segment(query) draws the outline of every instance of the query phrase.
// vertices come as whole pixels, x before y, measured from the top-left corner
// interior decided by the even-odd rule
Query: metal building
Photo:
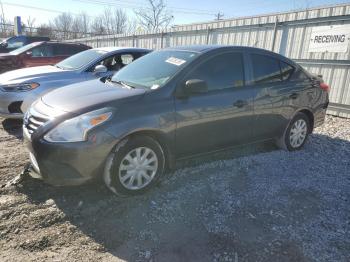
[[[302,65],[311,72],[322,75],[331,88],[329,113],[350,118],[350,4],[344,4],[289,12],[237,18],[206,23],[202,23],[177,26],[163,32],[141,33],[130,35],[116,35],[78,39],[72,41],[82,42],[95,47],[115,45],[120,46],[134,46],[155,49],[172,46],[196,44],[216,44],[254,46],[274,51],[290,58]]]

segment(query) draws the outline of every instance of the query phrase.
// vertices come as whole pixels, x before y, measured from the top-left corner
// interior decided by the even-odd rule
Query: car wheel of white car
[[[302,148],[306,142],[311,129],[310,126],[310,121],[308,117],[304,114],[302,113],[297,113],[288,126],[283,135],[279,140],[278,142],[278,146],[283,149],[290,151],[293,151],[298,150]]]
[[[146,136],[139,136],[137,137],[127,139],[121,142],[109,156],[107,159],[104,174],[104,179],[105,183],[110,190],[116,194],[121,195],[134,195],[143,193],[153,186],[158,180],[164,172],[165,160],[163,150],[157,141],[150,137]]]

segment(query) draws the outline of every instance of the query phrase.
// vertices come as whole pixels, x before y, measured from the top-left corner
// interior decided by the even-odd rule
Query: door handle
[[[241,108],[249,104],[247,103],[249,102],[241,100],[237,100],[237,101],[233,103],[233,106],[236,107]]]
[[[294,93],[290,95],[290,98],[292,99],[296,99],[300,96],[296,93]]]

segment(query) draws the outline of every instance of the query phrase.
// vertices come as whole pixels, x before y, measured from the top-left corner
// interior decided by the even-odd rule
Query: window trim
[[[260,85],[264,85],[280,83],[284,82],[286,80],[283,80],[282,75],[281,65],[280,63],[282,60],[276,57],[269,54],[262,53],[256,52],[249,52],[248,56],[249,58],[250,65],[251,71],[251,85],[253,86]],[[268,82],[262,83],[258,83],[255,81],[254,70],[254,65],[252,57],[253,55],[264,56],[277,61],[280,73],[280,81]],[[289,65],[288,62],[287,64]]]
[[[290,81],[290,80],[296,71],[296,68],[292,65],[280,59],[279,58],[279,62],[280,72],[282,77],[282,81],[280,82],[286,82]],[[283,75],[282,70],[281,63],[284,63],[291,67],[293,70],[292,72],[287,79],[283,80]]]
[[[224,55],[230,53],[238,53],[240,54],[242,59],[243,73],[243,85],[239,87],[232,86],[230,87],[223,88],[211,90],[208,90],[207,94],[208,93],[221,92],[225,90],[234,90],[237,88],[244,88],[248,86],[247,84],[246,67],[245,62],[246,60],[245,55],[245,51],[243,50],[225,50],[227,51],[223,51],[216,53],[210,54],[209,56],[205,57],[195,64],[193,68],[187,72],[185,74],[178,83],[177,88],[175,89],[179,89],[179,91],[183,89],[185,84],[185,80],[187,76],[194,72],[196,69],[209,60],[221,55]]]
[[[27,51],[33,52],[33,49],[38,48],[43,48],[47,49],[50,45],[51,44],[43,43],[39,45],[34,47]],[[48,58],[52,58],[56,56],[51,55],[53,56],[42,56],[44,57],[38,56],[33,56],[31,57],[35,59],[42,58],[40,59]],[[53,53],[53,48],[52,50],[52,55]]]
[[[93,62],[92,65],[91,65],[86,68],[85,72],[93,72],[96,65],[103,61],[104,60],[108,59],[112,57],[114,57],[118,55],[120,56],[124,54],[131,54],[134,58],[133,62],[139,58],[143,56],[139,56],[138,58],[135,58],[135,52],[131,52],[123,51],[121,52],[119,51],[117,52],[107,56],[102,57],[97,61]]]

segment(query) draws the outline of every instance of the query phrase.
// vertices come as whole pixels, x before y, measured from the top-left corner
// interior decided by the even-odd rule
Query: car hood
[[[8,53],[7,53],[0,53],[0,59],[14,58],[16,56]]]
[[[130,98],[138,96],[144,94],[146,91],[142,89],[129,89],[125,88],[120,85],[112,85],[106,84],[97,79],[98,80],[92,80],[66,86],[62,88],[53,91],[47,94],[42,97],[42,101],[47,105],[61,111],[74,113],[84,109],[84,108],[88,108],[114,101],[119,100],[126,98]]]
[[[39,66],[35,67],[19,69],[7,72],[0,75],[0,85],[8,84],[12,84],[28,82],[39,82],[47,80],[62,79],[62,77],[66,78],[70,75],[76,75],[74,71],[63,70],[54,66]]]

